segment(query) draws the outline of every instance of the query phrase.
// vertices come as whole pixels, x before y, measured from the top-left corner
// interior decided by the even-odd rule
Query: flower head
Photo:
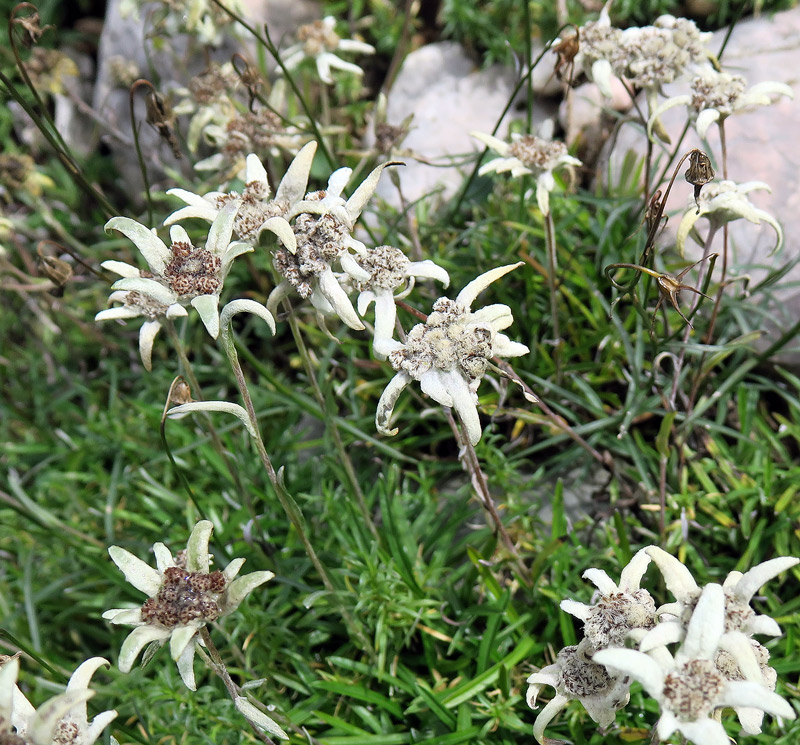
[[[680,255],[684,255],[686,238],[700,217],[705,216],[715,230],[726,223],[736,219],[743,218],[758,225],[763,221],[769,224],[776,232],[777,240],[773,253],[780,249],[783,243],[783,232],[780,225],[775,218],[765,211],[754,206],[746,195],[752,190],[771,190],[766,183],[754,181],[738,184],[729,180],[710,183],[704,186],[696,201],[691,199],[678,227],[676,237],[676,245]]]
[[[658,736],[664,741],[676,730],[698,745],[728,745],[729,741],[722,724],[712,717],[715,710],[728,706],[747,706],[792,719],[796,716],[791,706],[782,698],[760,683],[727,679],[717,668],[714,661],[725,626],[725,594],[721,585],[709,584],[702,591],[687,626],[683,642],[673,658],[665,649],[656,657],[641,651],[617,648],[598,651],[592,656],[594,661],[625,673],[639,681],[651,696],[657,700],[661,709],[661,716],[657,725]],[[652,547],[647,552],[656,560]]]
[[[625,706],[629,699],[630,677],[624,674],[612,674],[601,664],[595,662],[591,659],[594,649],[587,639],[583,639],[580,644],[563,648],[558,654],[556,662],[529,676],[526,699],[529,706],[535,709],[537,696],[545,685],[556,689],[556,695],[538,715],[534,725],[534,736],[539,743],[545,743],[544,732],[548,724],[566,705],[570,700],[579,700],[594,721],[602,727],[607,727],[614,721],[617,710]]]
[[[350,168],[337,169],[329,178],[327,189],[309,193],[290,210],[287,219],[297,216],[291,232],[278,235],[282,246],[274,254],[274,266],[283,279],[272,291],[267,301],[267,307],[274,315],[278,305],[293,289],[304,299],[308,299],[320,313],[337,315],[351,328],[361,331],[364,327],[333,269],[333,265],[338,262],[349,276],[368,282],[369,274],[360,268],[348,251],[353,250],[363,255],[367,252],[364,244],[352,236],[355,223],[367,202],[374,192],[383,169],[390,164],[386,163],[375,168],[349,198],[345,199],[342,194],[352,172]]]
[[[133,241],[149,265],[149,276],[124,276],[113,285],[114,290],[134,291],[168,308],[175,304],[190,305],[196,309],[210,335],[215,339],[219,332],[219,297],[234,258],[253,249],[251,245],[240,242],[230,242],[234,221],[239,208],[239,200],[229,202],[221,209],[211,225],[204,248],[194,246],[184,228],[174,224],[170,231],[171,243],[169,247],[154,233],[138,222],[126,217],[114,217],[106,223],[105,230],[117,230]]]
[[[509,357],[525,355],[530,351],[527,346],[511,340],[500,332],[514,322],[509,306],[499,304],[472,311],[471,306],[477,296],[493,282],[519,266],[521,262],[490,270],[469,283],[453,300],[441,298],[435,302],[426,322],[412,328],[403,344],[388,338],[376,339],[374,345],[376,353],[386,355],[397,373],[384,391],[377,406],[376,427],[382,434],[395,435],[398,430],[389,428],[389,422],[397,399],[404,388],[413,380],[419,381],[423,392],[442,405],[455,408],[471,444],[477,444],[482,434],[477,408],[477,389],[493,356]]]
[[[164,224],[170,225],[184,219],[196,217],[212,222],[216,219],[225,205],[234,202],[239,202],[240,206],[233,221],[233,232],[240,240],[256,245],[261,232],[266,229],[286,238],[293,231],[285,218],[305,194],[311,167],[317,146],[316,142],[311,142],[303,147],[291,163],[272,198],[266,170],[258,156],[252,153],[247,156],[246,162],[245,185],[241,194],[234,191],[222,192],[211,192],[201,196],[183,189],[170,189],[167,193],[183,200],[187,205],[168,216]]]
[[[13,657],[0,665],[0,742],[14,745],[90,745],[98,739],[106,727],[118,715],[115,710],[104,711],[88,722],[86,702],[95,694],[87,688],[94,673],[99,667],[109,664],[107,660],[99,657],[90,658],[81,664],[71,676],[65,692],[50,699],[36,710],[16,685],[19,668],[19,657]]]
[[[656,90],[684,75],[689,69],[707,64],[708,56],[704,44],[711,34],[701,33],[693,21],[664,14],[651,26],[629,28],[623,31],[613,64],[615,73],[619,76],[627,78],[631,84],[644,89]]]
[[[176,662],[182,679],[189,689],[196,690],[193,663],[198,631],[208,623],[233,612],[250,592],[274,576],[272,572],[260,571],[237,577],[245,559],[234,559],[222,570],[210,571],[208,544],[213,528],[210,521],[199,521],[189,537],[186,550],[173,556],[163,543],[153,544],[156,561],[155,569],[126,550],[116,546],[109,547],[110,557],[123,572],[128,582],[149,596],[141,607],[128,609],[112,609],[104,612],[103,617],[112,623],[136,626],[120,649],[119,667],[122,672],[129,672],[142,649],[151,642],[162,644],[169,640],[172,659]]]
[[[708,67],[703,69],[694,78],[691,84],[691,94],[672,97],[663,102],[652,114],[648,123],[648,133],[652,128],[652,123],[665,111],[676,106],[684,105],[688,107],[698,134],[704,139],[712,122],[722,122],[733,114],[750,111],[759,106],[771,105],[780,97],[793,98],[793,91],[788,85],[771,81],[759,83],[747,88],[747,80],[742,76]]]
[[[109,297],[109,302],[117,302],[121,305],[98,312],[95,316],[96,321],[142,317],[146,319],[141,327],[139,335],[139,350],[143,365],[148,372],[152,370],[152,349],[155,338],[161,327],[162,319],[170,319],[187,315],[186,309],[178,302],[166,304],[151,295],[132,290],[114,290]],[[153,278],[152,273],[142,271],[124,262],[109,260],[100,264],[106,269],[123,277],[134,278]]]
[[[364,71],[355,64],[346,62],[338,57],[336,52],[349,52],[361,54],[373,54],[376,50],[370,45],[359,41],[343,39],[335,32],[336,21],[333,16],[299,27],[297,34],[298,43],[286,49],[284,55],[284,64],[287,69],[294,69],[305,59],[314,59],[321,82],[332,84],[331,68],[343,70],[361,76]]]
[[[656,610],[654,602],[648,591],[640,588],[641,579],[651,559],[644,550],[640,550],[622,571],[618,585],[613,582],[605,571],[594,568],[587,569],[582,576],[593,582],[598,589],[599,595],[591,606],[572,600],[563,600],[560,605],[561,609],[584,621],[584,634],[595,650],[612,646],[623,646],[629,633],[634,630],[644,631],[655,626]]]
[[[590,80],[596,83],[603,94],[608,98],[612,97],[611,83],[612,71],[611,61],[618,52],[622,31],[612,26],[606,7],[604,7],[597,21],[588,22],[578,30],[578,49],[573,58],[575,68],[584,72]]]
[[[555,187],[553,171],[562,166],[581,166],[582,162],[568,154],[566,144],[531,135],[512,134],[512,143],[507,143],[492,136],[478,132],[470,132],[472,136],[483,143],[501,156],[483,165],[479,171],[479,175],[491,172],[503,173],[509,170],[514,178],[524,174],[533,174],[536,178],[536,195],[539,208],[544,215],[549,214],[549,194]]]
[[[357,259],[358,267],[368,274],[368,278],[353,277],[353,283],[359,294],[357,305],[359,314],[363,316],[371,303],[375,302],[375,339],[393,338],[396,315],[395,299],[404,297],[413,289],[416,278],[430,278],[439,280],[445,288],[449,286],[449,274],[431,260],[411,262],[400,249],[385,245],[366,249],[366,253]],[[394,293],[405,285],[405,289],[396,294]]]

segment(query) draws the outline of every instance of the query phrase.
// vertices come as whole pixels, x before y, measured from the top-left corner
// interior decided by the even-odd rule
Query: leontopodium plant
[[[139,350],[142,363],[148,372],[152,370],[152,349],[155,338],[161,328],[162,321],[188,315],[186,309],[177,301],[167,305],[151,295],[132,290],[114,290],[109,297],[109,301],[122,304],[99,312],[95,316],[95,321],[112,320],[125,320],[138,317],[146,318],[140,329],[139,336]],[[132,278],[154,278],[152,273],[140,270],[124,262],[110,260],[102,262],[102,267],[123,277]]]
[[[612,26],[606,5],[602,10],[597,21],[590,21],[578,29],[578,49],[573,59],[574,68],[583,72],[591,81],[595,83],[606,98],[612,98],[611,79],[613,75],[612,61],[618,52],[622,31]]]
[[[656,606],[647,589],[640,588],[641,579],[650,562],[650,557],[642,548],[621,572],[619,584],[614,583],[607,573],[601,569],[591,568],[583,572],[583,577],[590,580],[598,589],[593,603],[589,605],[569,599],[561,600],[560,609],[584,621],[584,634],[595,650],[612,646],[624,646],[626,638],[635,630],[639,636],[656,625]]]
[[[35,709],[16,685],[19,668],[19,658],[15,656],[0,664],[0,742],[4,745],[91,745],[98,740],[104,730],[117,715],[116,710],[108,710],[97,715],[89,723],[86,702],[96,693],[88,688],[92,677],[98,668],[109,664],[107,660],[99,657],[91,658],[82,663],[71,676],[65,693],[57,695]]]
[[[273,197],[265,168],[256,154],[250,153],[246,159],[245,184],[241,194],[235,191],[211,192],[201,196],[187,190],[176,188],[168,190],[168,194],[178,197],[188,205],[167,216],[164,225],[170,225],[188,218],[198,218],[213,222],[227,203],[239,202],[240,206],[233,220],[233,233],[241,240],[256,246],[262,231],[269,230],[288,242],[292,241],[292,229],[286,217],[306,193],[309,175],[317,146],[317,142],[309,142],[298,153],[288,168]]]
[[[539,692],[546,685],[556,689],[556,695],[538,715],[534,725],[534,734],[540,743],[544,742],[544,731],[552,719],[572,700],[579,700],[593,720],[603,727],[608,727],[614,720],[617,711],[627,703],[631,677],[609,670],[591,659],[598,649],[624,645],[628,637],[639,638],[655,625],[656,615],[655,603],[647,590],[640,588],[641,579],[650,562],[650,557],[641,549],[621,572],[619,583],[615,583],[604,570],[593,568],[587,569],[582,576],[598,587],[591,606],[567,598],[561,601],[560,608],[583,621],[585,636],[578,645],[564,648],[558,655],[556,662],[529,677],[528,704],[534,709]]]
[[[449,285],[449,274],[431,260],[411,261],[400,249],[387,245],[367,249],[365,253],[357,258],[358,266],[368,274],[368,279],[353,277],[353,283],[358,294],[357,306],[359,314],[363,317],[371,304],[375,303],[374,339],[393,339],[396,317],[396,309],[395,300],[406,297],[413,289],[416,279],[430,278],[441,282],[446,289]]]
[[[623,673],[611,674],[605,666],[591,660],[595,649],[587,639],[583,639],[579,644],[565,647],[558,653],[556,662],[529,676],[526,700],[531,709],[535,709],[538,696],[543,687],[550,686],[556,690],[556,694],[546,705],[538,715],[533,730],[536,741],[544,745],[546,741],[544,733],[548,724],[571,700],[578,700],[593,720],[601,727],[606,728],[612,724],[618,710],[626,705],[629,699],[630,676]]]
[[[464,428],[468,440],[473,446],[480,440],[482,432],[477,407],[477,390],[492,357],[515,357],[529,353],[529,347],[513,341],[500,331],[514,323],[509,306],[496,304],[472,312],[471,307],[477,296],[492,283],[519,266],[521,262],[493,269],[481,275],[464,287],[454,300],[443,298],[438,299],[426,321],[413,327],[403,343],[387,338],[375,339],[374,347],[377,354],[387,356],[391,365],[397,372],[381,395],[376,412],[376,428],[383,434],[393,436],[399,431],[389,426],[396,401],[403,390],[413,379],[419,382],[423,392],[442,405],[454,408]]]
[[[364,42],[342,38],[335,32],[336,22],[334,16],[328,16],[323,19],[301,26],[297,32],[298,42],[285,50],[283,57],[283,63],[286,69],[291,70],[307,59],[314,60],[319,78],[325,85],[334,83],[331,73],[331,69],[337,69],[361,76],[364,72],[358,65],[342,60],[336,53],[374,54],[375,48]]]
[[[780,557],[765,562],[744,573],[731,571],[723,585],[710,584],[701,589],[682,563],[655,545],[641,549],[622,571],[618,585],[602,570],[590,569],[583,574],[599,588],[590,605],[564,599],[560,607],[583,621],[585,637],[576,645],[562,649],[555,662],[529,677],[528,703],[533,707],[543,686],[553,686],[557,693],[537,717],[533,731],[540,744],[550,742],[544,735],[545,728],[570,700],[579,700],[601,728],[610,726],[617,710],[626,704],[631,680],[638,680],[658,702],[662,713],[655,730],[662,742],[677,730],[688,740],[703,745],[729,745],[718,713],[722,708],[733,707],[745,733],[759,734],[764,712],[793,718],[792,708],[775,692],[777,672],[769,666],[769,651],[751,637],[753,633],[781,634],[773,618],[755,613],[749,605],[754,593],[768,580],[799,563],[795,557]],[[657,565],[676,601],[656,608],[648,592],[639,585],[650,560]],[[674,654],[667,648],[673,644],[681,644]]]
[[[648,126],[648,134],[651,130],[653,121],[667,110],[676,106],[687,106],[694,122],[695,129],[701,138],[705,138],[710,125],[715,122],[723,123],[732,114],[750,111],[757,107],[771,105],[781,97],[793,98],[793,91],[787,84],[771,81],[762,82],[747,88],[747,80],[742,76],[708,67],[695,76],[691,84],[691,94],[672,97],[663,102],[652,114]]]
[[[580,166],[583,162],[568,154],[566,145],[562,142],[532,135],[522,135],[515,133],[511,135],[512,142],[508,143],[491,135],[473,131],[470,135],[501,156],[486,163],[479,168],[479,175],[494,172],[501,173],[510,171],[512,178],[531,173],[536,179],[536,197],[539,208],[544,215],[549,214],[549,194],[555,187],[554,171],[564,166]]]
[[[191,690],[196,690],[193,662],[197,644],[203,645],[197,633],[207,624],[234,612],[250,592],[274,576],[270,571],[259,571],[237,577],[245,559],[234,559],[222,570],[211,571],[208,544],[213,528],[212,522],[204,520],[197,523],[188,539],[187,548],[174,556],[164,544],[159,542],[153,546],[156,562],[155,569],[123,548],[110,546],[109,554],[129,583],[149,597],[140,607],[104,611],[103,617],[112,623],[135,626],[121,647],[118,664],[121,672],[129,672],[141,651],[150,643],[163,644],[169,640],[171,657],[175,661],[184,684]]]
[[[715,659],[726,624],[725,591],[721,585],[709,584],[701,592],[687,625],[683,641],[674,656],[664,649],[656,656],[638,650],[618,648],[598,651],[592,656],[594,661],[626,674],[638,681],[659,704],[661,715],[656,726],[657,735],[663,742],[676,731],[698,745],[729,745],[729,739],[722,724],[714,715],[717,710],[726,707],[747,707],[790,719],[795,717],[792,707],[781,697],[760,683],[743,680],[729,680],[716,668]]]
[[[269,295],[266,306],[274,316],[278,305],[293,289],[304,299],[308,299],[320,314],[335,314],[353,330],[364,330],[363,325],[333,268],[337,262],[349,276],[365,282],[371,277],[368,272],[360,268],[350,251],[363,255],[367,252],[364,244],[352,236],[356,221],[376,188],[382,171],[389,163],[384,163],[374,169],[347,200],[342,193],[352,173],[351,168],[340,168],[330,176],[326,189],[310,193],[293,207],[287,218],[297,216],[290,233],[278,235],[281,246],[274,254],[274,267],[282,279]]]
[[[717,230],[726,223],[742,218],[759,225],[763,221],[770,225],[776,232],[776,243],[770,255],[778,251],[783,243],[783,232],[779,223],[772,215],[752,204],[747,195],[754,190],[771,190],[766,183],[758,181],[739,183],[729,180],[723,180],[705,185],[696,200],[690,197],[686,212],[682,217],[676,232],[676,246],[680,254],[684,256],[686,239],[700,217],[706,217],[712,229]]]
[[[106,231],[117,230],[133,241],[149,265],[149,276],[130,274],[115,282],[111,289],[138,293],[168,309],[175,304],[192,306],[197,311],[210,335],[215,339],[219,333],[219,299],[225,279],[235,258],[243,253],[254,250],[252,245],[242,242],[231,242],[234,221],[239,208],[239,201],[231,201],[222,208],[211,225],[205,247],[194,246],[184,228],[174,224],[170,231],[171,245],[167,246],[156,234],[145,226],[127,217],[114,217],[105,224]],[[122,261],[113,270],[120,274]]]

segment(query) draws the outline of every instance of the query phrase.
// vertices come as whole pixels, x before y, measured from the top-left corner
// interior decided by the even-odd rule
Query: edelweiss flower
[[[357,65],[343,61],[333,52],[350,52],[362,54],[374,54],[375,48],[363,42],[341,39],[335,31],[336,21],[332,15],[320,20],[301,26],[297,32],[298,43],[286,49],[284,53],[284,66],[290,70],[296,67],[305,59],[314,59],[320,80],[327,84],[332,84],[331,68],[341,69],[360,76],[364,71]]]
[[[163,543],[153,544],[157,569],[153,568],[129,552],[117,546],[110,546],[109,554],[128,582],[149,596],[141,607],[130,609],[112,609],[104,612],[103,617],[112,623],[136,626],[121,647],[118,666],[122,672],[129,672],[142,649],[151,642],[163,643],[169,639],[171,656],[176,663],[183,681],[190,690],[196,690],[193,662],[199,629],[218,618],[234,612],[249,592],[275,576],[271,571],[258,571],[236,578],[246,559],[234,559],[222,570],[210,571],[208,544],[213,528],[211,521],[199,521],[189,537],[186,550],[173,556]]]
[[[483,165],[479,170],[479,175],[491,172],[503,173],[509,170],[514,178],[524,174],[533,174],[536,178],[536,195],[538,206],[543,215],[549,214],[549,194],[555,187],[554,170],[564,165],[579,166],[583,163],[568,154],[564,143],[530,135],[512,134],[512,142],[509,144],[490,135],[474,131],[469,134],[502,156]]]
[[[612,98],[611,79],[613,72],[611,62],[618,52],[622,31],[612,26],[606,5],[602,10],[597,21],[588,22],[578,30],[578,37],[579,45],[573,61],[576,69],[582,70],[592,82],[596,83],[598,87],[606,98]]]
[[[233,223],[233,232],[238,238],[255,246],[258,242],[260,234],[264,229],[270,230],[286,241],[291,242],[292,229],[285,217],[305,194],[310,170],[317,147],[316,142],[309,142],[300,151],[291,163],[279,185],[274,197],[270,199],[271,191],[265,168],[256,154],[247,155],[246,164],[245,185],[241,195],[234,191],[224,192],[210,192],[202,196],[177,188],[168,190],[167,194],[179,197],[188,205],[174,212],[163,222],[166,226],[187,218],[201,218],[213,223],[226,203],[239,202],[240,206]]]
[[[139,350],[143,365],[148,372],[152,370],[152,349],[154,340],[161,327],[161,318],[171,319],[188,315],[186,309],[177,302],[166,305],[150,295],[131,290],[115,290],[109,297],[109,302],[119,302],[123,305],[98,312],[95,316],[96,321],[142,317],[148,319],[142,324],[139,335]],[[124,262],[110,260],[102,262],[101,266],[123,277],[132,278],[153,278],[151,273],[142,271]]]
[[[604,666],[593,661],[591,657],[594,649],[586,638],[577,645],[565,647],[558,654],[556,662],[531,675],[527,680],[529,686],[526,697],[527,704],[534,710],[538,695],[544,686],[550,686],[556,689],[556,695],[539,714],[534,724],[534,736],[539,743],[545,744],[544,732],[547,726],[570,700],[579,700],[593,720],[603,728],[610,726],[615,719],[617,710],[625,706],[629,699],[630,677],[624,674],[612,675]]]
[[[692,94],[672,97],[663,102],[653,113],[648,124],[648,135],[651,130],[653,121],[670,108],[683,105],[688,106],[695,120],[695,127],[699,136],[705,138],[709,126],[714,122],[722,122],[729,116],[736,113],[749,111],[758,106],[767,106],[776,102],[777,98],[783,96],[793,99],[793,91],[789,86],[778,82],[763,82],[746,89],[746,79],[740,75],[719,71],[709,67],[696,76],[691,84]]]
[[[287,219],[297,215],[291,234],[278,236],[283,246],[274,255],[274,268],[284,279],[274,288],[267,300],[267,307],[274,316],[278,305],[294,288],[303,299],[308,298],[320,313],[336,314],[352,329],[363,330],[364,326],[332,269],[332,264],[338,260],[343,268],[350,276],[365,282],[369,280],[369,273],[360,268],[349,252],[350,248],[361,254],[366,254],[366,246],[351,236],[356,221],[368,200],[374,192],[383,169],[391,163],[385,163],[374,169],[347,201],[341,194],[352,172],[350,168],[340,168],[330,176],[326,190],[310,193],[289,212]]]
[[[528,346],[512,341],[499,331],[514,323],[510,307],[501,304],[491,305],[476,311],[469,310],[477,295],[493,282],[519,266],[520,262],[493,269],[481,275],[464,287],[454,300],[441,298],[435,302],[426,322],[412,328],[404,344],[387,338],[375,339],[374,347],[377,354],[386,356],[397,373],[385,389],[378,403],[376,415],[376,429],[384,435],[395,435],[398,430],[389,428],[389,422],[396,402],[403,389],[413,380],[419,381],[423,392],[442,405],[454,408],[463,425],[470,443],[476,445],[482,434],[477,408],[477,390],[492,356],[513,357],[529,353]]]
[[[729,739],[722,724],[712,717],[714,710],[728,706],[756,708],[775,715],[791,719],[795,717],[792,707],[782,698],[757,682],[727,680],[715,667],[714,658],[725,627],[725,593],[721,585],[709,584],[703,590],[689,621],[684,640],[673,659],[665,649],[658,658],[630,649],[607,649],[596,652],[592,659],[596,662],[626,673],[640,682],[650,695],[658,701],[662,713],[657,724],[657,736],[663,741],[676,731],[699,745],[729,745]],[[648,553],[657,561],[654,552],[648,548]]]
[[[366,249],[366,254],[358,257],[358,266],[368,274],[369,278],[364,280],[354,276],[355,289],[360,293],[357,301],[358,313],[363,317],[371,303],[375,302],[375,315],[374,338],[393,338],[396,315],[395,299],[406,297],[414,287],[416,278],[429,278],[439,280],[446,289],[449,285],[449,276],[447,272],[430,260],[411,262],[401,250],[387,245]],[[395,291],[404,284],[408,285],[403,291],[395,295]]]
[[[287,126],[277,114],[269,108],[263,107],[254,111],[236,112],[223,124],[212,122],[207,125],[202,134],[211,146],[220,151],[196,163],[194,168],[198,171],[220,171],[226,180],[235,177],[242,177],[246,166],[245,155],[254,151],[268,153],[277,157],[282,151],[295,153],[303,143],[308,142],[308,137],[291,125]],[[276,87],[270,97],[270,104],[275,96]]]
[[[173,106],[173,112],[176,116],[191,115],[187,131],[187,145],[191,153],[196,153],[202,140],[209,144],[213,141],[205,134],[210,127],[223,128],[237,115],[237,109],[229,94],[241,83],[230,61],[222,65],[212,63],[202,72],[190,80],[187,88],[177,88],[174,94],[182,98]]]
[[[656,625],[656,610],[654,602],[648,591],[640,588],[641,579],[650,561],[650,557],[642,548],[621,572],[619,585],[615,584],[604,570],[590,568],[583,573],[583,577],[593,582],[601,594],[591,606],[570,599],[562,600],[560,606],[562,610],[584,621],[584,634],[595,650],[612,646],[624,646],[626,638],[631,631],[638,630],[638,635]]]
[[[777,557],[757,565],[744,574],[737,572],[730,572],[722,586],[724,591],[725,626],[724,632],[739,631],[749,636],[753,634],[780,635],[781,631],[776,622],[768,615],[757,615],[750,607],[750,602],[755,594],[766,582],[800,562],[797,557]],[[687,623],[701,594],[701,590],[692,577],[685,565],[658,547],[652,546],[644,549],[661,571],[668,589],[676,597],[676,602],[660,606],[656,612],[660,616],[667,614],[683,624]]]
[[[89,724],[86,703],[96,693],[87,687],[94,673],[99,667],[109,664],[107,660],[97,657],[86,660],[75,670],[68,683],[66,692],[50,699],[36,710],[16,685],[19,668],[19,657],[14,657],[0,665],[0,742],[9,745],[90,745],[98,739],[106,727],[118,715],[114,709],[100,713]]]
[[[198,312],[209,334],[215,339],[219,333],[219,296],[233,261],[240,254],[254,250],[250,244],[230,241],[234,222],[239,206],[239,201],[232,201],[224,206],[211,224],[205,248],[194,247],[183,227],[174,224],[170,231],[171,244],[168,248],[154,232],[130,218],[116,216],[106,223],[105,230],[117,230],[133,241],[148,263],[152,277],[125,276],[113,285],[113,289],[137,292],[168,308],[176,303],[182,305],[191,304]]]
[[[729,180],[710,183],[704,186],[696,202],[694,198],[690,198],[688,209],[684,214],[678,227],[676,237],[676,245],[680,255],[684,255],[686,238],[699,218],[706,215],[713,229],[717,229],[726,223],[739,218],[744,218],[753,223],[760,224],[763,220],[776,230],[777,242],[770,255],[778,251],[783,243],[783,232],[779,223],[769,213],[754,206],[746,195],[753,190],[765,190],[770,191],[770,187],[764,182],[755,181],[738,184]]]

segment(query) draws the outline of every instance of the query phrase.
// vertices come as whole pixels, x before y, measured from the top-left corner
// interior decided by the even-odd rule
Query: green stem
[[[229,457],[220,437],[210,418],[206,415],[206,422],[213,446],[225,465],[231,477],[237,491],[247,508],[252,518],[256,520],[256,513],[251,500],[249,490],[245,489],[240,477],[238,470]],[[192,397],[199,401],[203,401],[202,390],[189,359],[172,320],[167,319],[164,324],[173,346],[178,356],[182,372],[188,380],[192,393]]]
[[[379,534],[368,508],[361,486],[351,459],[344,446],[335,416],[330,416],[328,403],[320,387],[314,371],[308,351],[296,318],[289,307],[288,319],[289,325],[308,378],[310,382],[324,419],[327,429],[333,437],[333,441],[344,468],[362,518],[375,539],[379,541]]]
[[[11,81],[0,71],[0,80],[14,99],[23,109],[53,149],[56,155],[72,178],[85,193],[97,202],[108,218],[115,216],[119,213],[102,194],[93,186],[89,183],[76,163],[63,151],[59,142],[33,106],[22,96]]]
[[[148,211],[148,225],[153,225],[153,205],[146,165],[144,159],[141,149],[139,137],[139,128],[135,119],[134,106],[134,94],[136,89],[142,85],[147,86],[155,93],[155,90],[150,82],[144,79],[137,79],[131,86],[129,90],[129,110],[131,127],[138,161],[144,184]]]
[[[710,343],[713,337],[713,333],[717,320],[726,283],[729,253],[729,241],[728,222],[723,224],[723,248],[721,272],[718,292],[715,301],[708,330],[705,339],[706,344]],[[721,117],[718,123],[720,138],[722,163],[723,167],[723,179],[727,180],[728,176],[728,170],[727,145],[724,125],[725,117]]]
[[[264,32],[263,36],[241,16],[231,10],[219,0],[211,0],[219,8],[249,31],[271,54],[280,68],[298,100],[312,128],[315,137],[319,144],[320,150],[328,162],[331,169],[335,169],[336,164],[328,148],[321,131],[316,123],[316,119],[309,105],[293,78],[290,71],[285,66],[281,58],[279,51],[270,38],[267,24],[264,24]]]
[[[561,355],[561,349],[562,343],[558,313],[557,288],[557,250],[554,221],[550,210],[544,216],[546,250],[548,258],[548,286],[550,298],[550,308],[554,341],[554,359],[556,370],[556,379],[560,382],[562,376]]]
[[[339,603],[342,615],[371,659],[375,661],[375,653],[363,630],[343,604],[327,570],[319,558],[309,538],[305,528],[305,520],[299,507],[285,488],[281,475],[275,471],[262,439],[254,407],[245,376],[242,369],[231,332],[229,323],[223,323],[220,336],[221,342],[229,361],[253,429],[256,435],[255,440],[259,458],[280,503],[302,543],[307,554],[331,597]]]
[[[515,563],[520,577],[530,589],[533,583],[530,573],[518,553],[515,546],[500,517],[489,490],[488,481],[482,469],[474,448],[469,439],[466,429],[462,423],[460,429],[452,412],[448,407],[444,407],[448,421],[454,434],[461,446],[461,453],[459,459],[470,477],[472,485],[483,507],[489,515],[502,541]]]
[[[207,627],[202,627],[199,631],[199,635],[208,654],[212,668],[217,676],[222,680],[232,700],[235,702],[241,695],[240,689],[232,679],[222,658],[212,639]],[[267,745],[274,745],[274,742],[260,729],[248,720],[250,726],[256,737]]]
[[[50,114],[47,106],[29,77],[27,70],[20,56],[15,36],[13,32],[14,22],[18,11],[24,9],[31,9],[35,14],[39,11],[33,4],[26,2],[21,2],[13,8],[8,24],[8,33],[11,49],[18,69],[26,85],[31,92],[35,99],[42,117],[48,124],[50,129],[58,143],[59,148],[70,163],[73,168],[77,170],[78,166],[66,142],[62,136]],[[35,121],[38,127],[42,129],[39,123]]]

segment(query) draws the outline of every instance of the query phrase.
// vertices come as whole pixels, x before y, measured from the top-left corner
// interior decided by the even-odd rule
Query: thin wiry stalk
[[[300,539],[307,554],[330,596],[339,603],[341,614],[372,661],[375,661],[375,653],[363,630],[343,604],[328,572],[312,545],[305,527],[305,520],[299,507],[286,490],[281,478],[274,468],[263,441],[249,388],[240,363],[229,324],[223,324],[220,338],[235,377],[239,391],[256,437],[254,438],[259,458],[280,503]]]
[[[554,221],[550,210],[544,216],[546,250],[548,258],[548,270],[547,275],[554,342],[554,359],[556,371],[556,380],[560,382],[562,375],[562,355],[561,350],[562,342],[558,312],[557,287],[557,272],[558,272],[556,239]]]
[[[343,465],[360,513],[364,521],[375,539],[379,539],[379,534],[367,506],[364,495],[351,459],[343,443],[335,416],[330,416],[328,404],[316,378],[308,351],[296,318],[288,305],[288,301],[284,301],[284,305],[288,308],[288,320],[290,328],[305,369],[307,377],[312,386],[313,391],[325,419],[326,425],[333,438],[336,449]]]
[[[723,249],[721,273],[720,277],[719,288],[715,301],[708,330],[705,339],[707,345],[711,341],[719,312],[722,299],[726,284],[729,253],[729,239],[728,222],[723,224]],[[720,137],[721,154],[723,170],[723,179],[727,180],[728,176],[728,169],[727,146],[724,123],[725,118],[721,117],[718,122]]]
[[[278,49],[271,39],[267,23],[263,25],[264,32],[263,36],[242,17],[230,9],[219,0],[211,0],[219,8],[249,31],[270,53],[274,58],[281,70],[304,111],[314,133],[315,138],[319,144],[320,151],[328,162],[329,166],[333,169],[336,165],[314,115],[291,74],[284,64]]]
[[[237,467],[230,457],[211,419],[206,414],[206,423],[213,447],[225,465],[232,479],[238,494],[246,506],[251,517],[255,519],[256,515],[249,492],[243,484]],[[199,401],[204,401],[201,387],[172,320],[166,318],[164,325],[166,329],[180,362],[182,372],[188,380],[193,398]]]
[[[138,161],[144,184],[148,213],[148,224],[153,225],[153,205],[146,165],[144,159],[141,149],[139,137],[139,128],[136,121],[134,110],[134,94],[136,89],[141,86],[149,86],[151,90],[156,91],[151,83],[144,79],[137,79],[131,86],[129,90],[129,108],[130,120],[136,152]]]
[[[464,468],[469,474],[472,485],[483,507],[489,515],[503,543],[514,561],[520,577],[528,587],[532,587],[532,580],[529,570],[525,565],[519,555],[515,546],[502,521],[490,492],[487,479],[481,467],[480,462],[463,425],[459,427],[449,407],[444,407],[447,419],[456,438],[460,445],[460,451],[459,458]]]
[[[199,631],[199,635],[207,652],[210,659],[212,669],[217,676],[222,680],[231,698],[235,702],[241,695],[241,691],[231,677],[218,650],[215,645],[207,628],[203,626]],[[273,740],[268,737],[264,732],[248,720],[249,725],[256,737],[267,745],[274,745]],[[198,648],[202,651],[203,647]]]

